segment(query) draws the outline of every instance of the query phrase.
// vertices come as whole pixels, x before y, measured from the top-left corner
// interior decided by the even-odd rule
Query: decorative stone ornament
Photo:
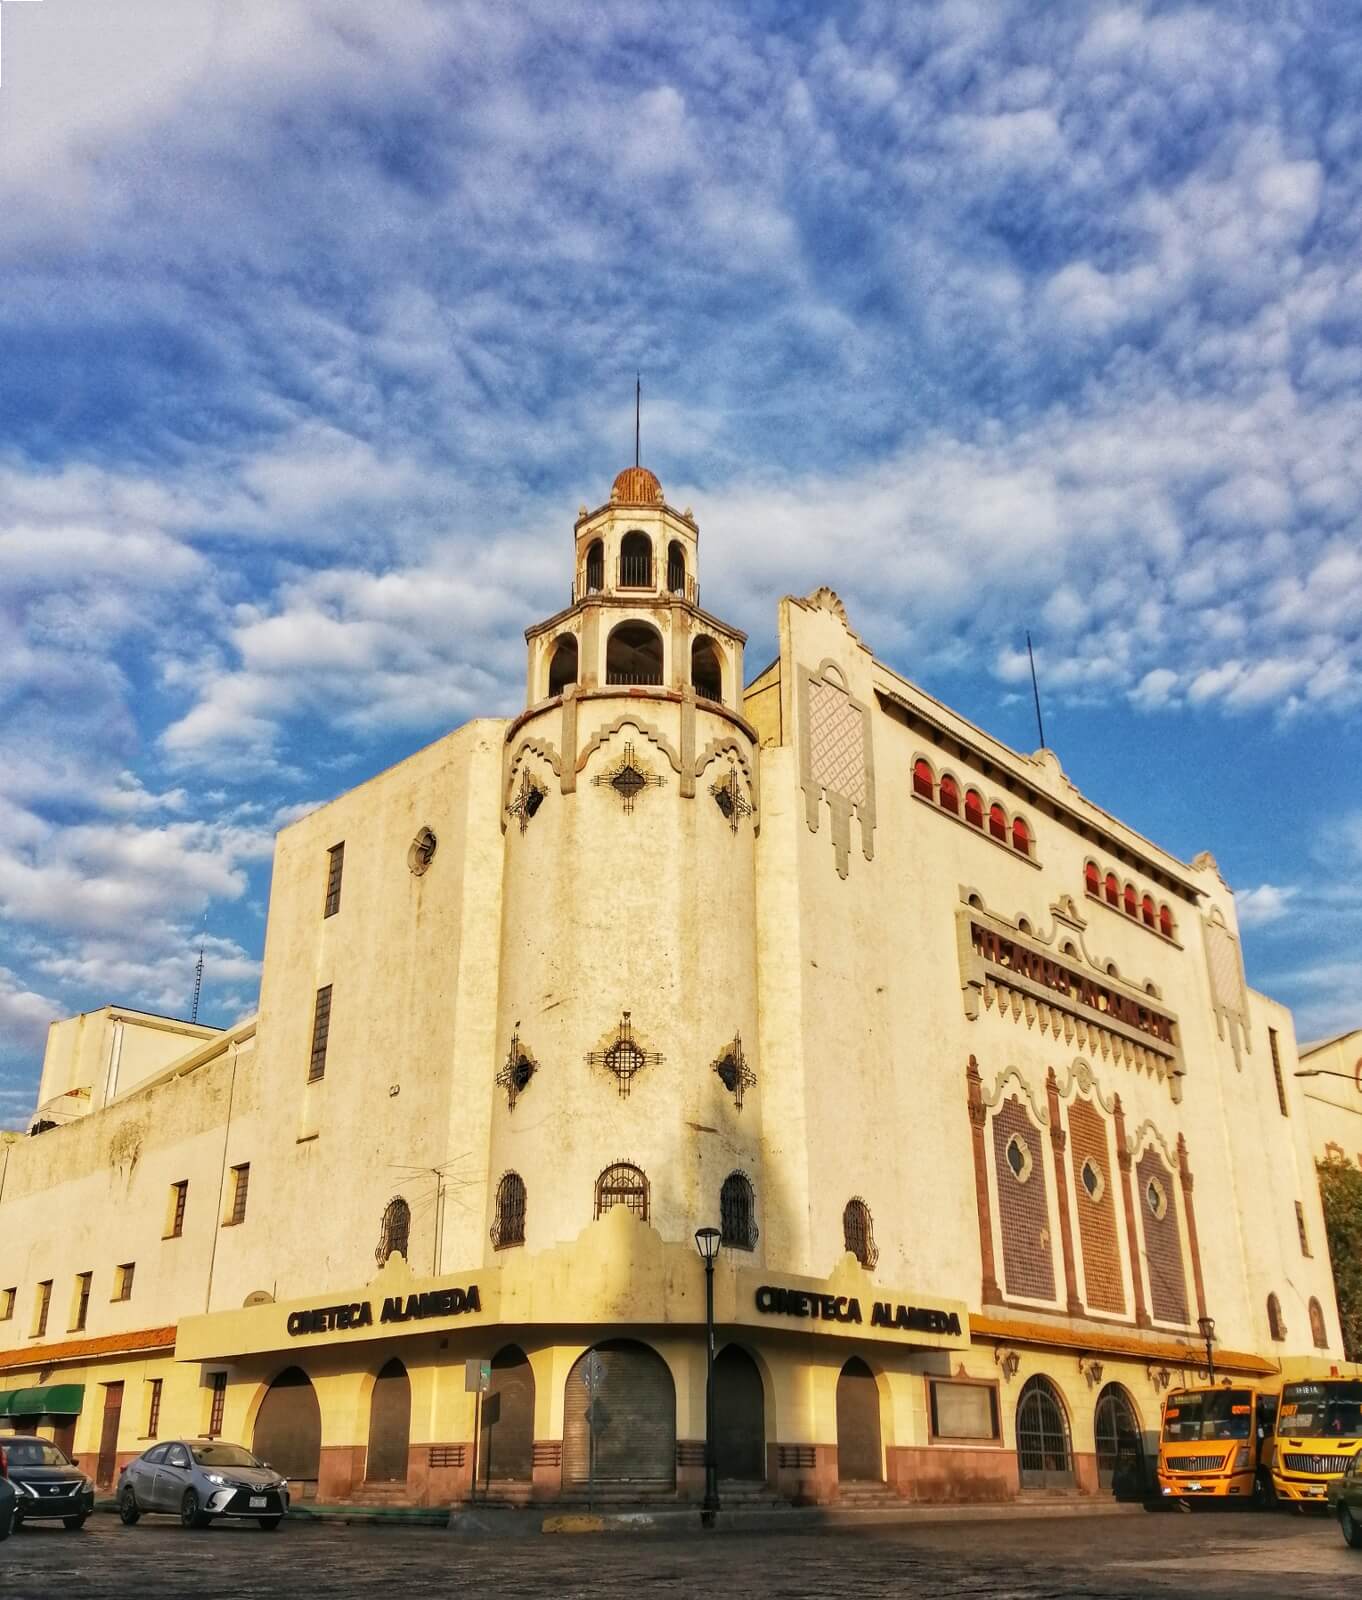
[[[422,876],[430,866],[437,848],[437,837],[429,827],[422,827],[414,839],[408,853],[408,868],[414,876]]]
[[[628,1097],[633,1079],[644,1067],[663,1063],[665,1057],[659,1052],[646,1050],[634,1037],[630,1012],[626,1010],[609,1043],[597,1050],[588,1053],[587,1060],[589,1064],[603,1066],[616,1077],[620,1099]]]
[[[726,1088],[733,1096],[736,1107],[741,1111],[745,1089],[756,1083],[756,1075],[745,1060],[740,1033],[735,1033],[732,1042],[725,1046],[719,1056],[712,1064],[712,1069]]]
[[[753,809],[743,792],[736,768],[732,763],[725,774],[711,785],[710,792],[720,810],[728,822],[731,831],[736,834],[744,817],[751,815]]]
[[[520,788],[515,799],[507,808],[508,816],[515,817],[518,821],[521,834],[526,832],[529,822],[533,819],[543,802],[547,791],[533,779],[528,770],[523,770]]]
[[[518,1030],[512,1034],[506,1060],[496,1077],[497,1086],[506,1091],[509,1110],[513,1112],[519,1095],[524,1092],[538,1068],[538,1064],[528,1048],[520,1041]]]
[[[635,800],[646,788],[663,786],[666,781],[665,776],[653,772],[635,754],[632,741],[626,741],[622,755],[613,765],[595,776],[592,781],[595,786],[608,786],[620,798],[626,816],[633,813]]]

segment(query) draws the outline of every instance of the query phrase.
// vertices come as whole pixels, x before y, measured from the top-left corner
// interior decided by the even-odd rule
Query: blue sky
[[[1209,848],[1240,895],[1250,981],[1295,1005],[1304,1038],[1362,1020],[1362,252],[1362,35],[1335,5],[1006,5],[457,4],[417,0],[43,0],[3,7],[0,169],[0,1126],[31,1109],[47,1020],[112,1001],[183,1014],[207,924],[206,1019],[227,1023],[255,1003],[273,829],[473,715],[515,710],[523,690],[523,628],[566,598],[572,519],[631,457],[633,373],[645,377],[644,459],[701,522],[705,603],[749,631],[754,669],[772,654],[775,599],[831,582],[877,654],[1012,744],[1033,748],[1023,629],[1036,634],[1050,742],[1086,793],[1184,858]]]

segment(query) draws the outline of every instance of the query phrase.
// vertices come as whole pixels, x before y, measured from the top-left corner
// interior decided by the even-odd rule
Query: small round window
[[[1026,1143],[1015,1133],[1008,1141],[1005,1150],[1005,1158],[1009,1168],[1018,1182],[1025,1183],[1031,1174],[1032,1166],[1032,1158]]]
[[[437,837],[429,827],[423,827],[412,842],[408,855],[408,866],[413,875],[420,876],[429,868],[437,847]]]
[[[1083,1161],[1080,1176],[1083,1189],[1094,1203],[1101,1202],[1105,1189],[1105,1180],[1101,1171],[1090,1156]]]
[[[1166,1216],[1168,1207],[1167,1197],[1163,1187],[1158,1179],[1150,1179],[1146,1189],[1146,1200],[1151,1214],[1157,1219],[1161,1219]]]

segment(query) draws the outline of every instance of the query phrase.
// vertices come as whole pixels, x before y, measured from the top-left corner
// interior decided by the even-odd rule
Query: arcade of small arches
[[[665,683],[663,638],[658,628],[648,621],[635,618],[621,621],[611,629],[606,639],[605,682],[607,686],[636,687],[661,687]],[[724,701],[725,664],[723,651],[712,636],[700,633],[690,642],[690,671],[688,680],[698,698],[720,703]],[[559,634],[549,650],[547,694],[552,699],[580,681],[581,668],[578,638],[572,631]]]
[[[353,1411],[366,1431],[363,1451],[345,1450],[350,1482],[321,1484],[326,1427],[313,1380],[300,1364],[286,1367],[253,1400],[252,1450],[290,1480],[296,1498],[421,1485],[439,1497],[467,1491],[475,1469],[478,1494],[523,1499],[535,1493],[576,1495],[592,1480],[601,1491],[670,1495],[685,1487],[685,1469],[703,1465],[702,1441],[684,1439],[674,1366],[679,1353],[666,1354],[639,1340],[619,1336],[580,1350],[562,1385],[561,1439],[536,1439],[536,1419],[546,1421],[532,1360],[518,1344],[507,1344],[492,1357],[472,1461],[466,1444],[412,1443],[412,1378],[400,1357],[387,1358],[374,1375],[354,1374],[360,1393]],[[762,1360],[744,1344],[729,1341],[716,1353],[716,1452],[721,1479],[790,1484],[785,1468],[813,1468],[822,1456],[824,1477],[841,1484],[894,1482],[903,1474],[886,1452],[886,1378],[855,1353],[842,1362],[835,1376],[835,1448],[780,1444],[774,1383]],[[1012,1417],[1018,1489],[1074,1490],[1094,1487],[1075,1453],[1071,1407],[1050,1377],[1037,1373],[1023,1381]],[[962,1375],[926,1379],[931,1444],[1005,1444],[1002,1384]],[[1120,1382],[1108,1382],[1096,1395],[1090,1419],[1098,1490],[1121,1492],[1121,1474],[1128,1471],[1132,1487],[1143,1481],[1144,1432],[1134,1398]],[[598,1386],[588,1391],[583,1372],[592,1357]],[[563,1371],[541,1351],[539,1372]]]
[[[679,539],[672,539],[667,543],[664,562],[655,561],[653,538],[638,528],[623,533],[611,583],[607,584],[605,541],[597,537],[586,546],[579,573],[578,595],[604,594],[607,590],[672,595],[696,601],[698,592],[693,576],[689,573],[685,546]]]
[[[1156,903],[1149,891],[1141,892],[1131,880],[1122,881],[1114,871],[1108,869],[1104,874],[1096,861],[1089,859],[1083,868],[1086,896],[1121,911],[1133,921],[1169,940],[1176,939],[1176,927],[1171,907],[1165,902]]]
[[[936,805],[944,812],[987,834],[995,841],[1030,859],[1034,859],[1035,839],[1031,826],[1021,814],[1010,814],[1000,801],[995,800],[987,804],[979,790],[973,786],[962,787],[958,779],[950,772],[941,773],[939,780],[930,761],[919,755],[913,765],[913,792],[916,797]]]

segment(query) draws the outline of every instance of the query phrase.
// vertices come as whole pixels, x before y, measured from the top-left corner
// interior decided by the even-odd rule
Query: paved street
[[[685,1538],[590,1536],[475,1542],[431,1530],[325,1526],[299,1522],[272,1535],[233,1525],[190,1534],[169,1523],[125,1529],[112,1516],[97,1516],[79,1536],[48,1529],[25,1530],[0,1547],[0,1592],[9,1600],[49,1600],[56,1595],[234,1597],[310,1594],[337,1600],[386,1593],[430,1594],[452,1592],[613,1600],[701,1595],[720,1585],[727,1595],[817,1600],[910,1592],[1017,1600],[1044,1597],[1100,1597],[1104,1600],[1195,1593],[1199,1600],[1253,1596],[1337,1596],[1354,1591],[1362,1577],[1362,1555],[1348,1550],[1331,1522],[1302,1518],[1171,1514],[1133,1517],[972,1522],[772,1536],[724,1535]]]

